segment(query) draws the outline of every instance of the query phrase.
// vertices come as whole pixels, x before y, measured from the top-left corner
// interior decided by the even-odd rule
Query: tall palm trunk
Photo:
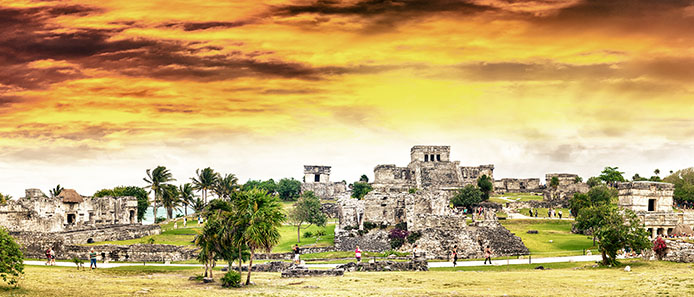
[[[297,227],[297,242],[300,243],[300,229],[301,223],[299,223]]]
[[[170,220],[172,219],[173,215],[173,208],[171,207],[167,207],[167,219]]]
[[[251,248],[250,251],[250,255],[248,272],[247,276],[246,285],[248,286],[250,283],[252,268],[253,261],[254,255],[254,248]]]
[[[240,244],[239,246],[239,252],[238,256],[239,264],[238,268],[239,272],[239,276],[241,276],[242,270],[242,258],[241,254],[242,250],[242,246]]]
[[[154,218],[153,223],[156,224],[157,218],[157,194],[155,190],[155,193],[153,203],[153,214]]]
[[[213,278],[213,267],[214,269],[213,261],[214,260],[210,259],[210,278]]]
[[[205,189],[207,188],[203,189],[204,203],[207,204],[207,189]]]

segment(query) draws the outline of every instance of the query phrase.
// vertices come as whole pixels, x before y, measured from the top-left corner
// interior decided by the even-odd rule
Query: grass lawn
[[[539,200],[543,200],[543,195],[535,195],[532,193],[507,193],[505,194],[496,194],[490,197],[489,201],[500,204],[504,204],[508,202],[521,201]],[[506,199],[502,199],[502,197]]]
[[[612,268],[593,268],[583,263],[541,264],[550,270],[535,270],[536,265],[520,265],[507,271],[501,266],[489,267],[490,271],[484,271],[478,268],[473,271],[385,272],[350,272],[341,277],[281,278],[279,273],[253,273],[252,279],[255,285],[236,289],[225,289],[220,286],[221,271],[214,273],[216,283],[206,284],[187,280],[191,276],[202,274],[202,268],[148,268],[107,269],[78,271],[74,268],[31,266],[25,268],[26,273],[17,290],[0,285],[0,295],[7,296],[137,296],[457,296],[462,295],[475,296],[694,296],[694,275],[691,264],[660,262],[626,261],[632,267],[632,272],[625,272],[622,267]]]
[[[523,240],[523,242],[530,251],[532,256],[542,256],[544,257],[557,256],[582,255],[583,249],[593,249],[593,253],[595,253],[591,238],[589,236],[571,233],[571,221],[555,220],[501,220],[501,224]],[[539,234],[528,234],[527,230],[537,230]]]

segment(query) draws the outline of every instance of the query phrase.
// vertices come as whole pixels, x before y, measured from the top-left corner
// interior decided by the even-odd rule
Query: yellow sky
[[[453,157],[465,165],[496,164],[495,177],[542,177],[544,173],[557,171],[596,175],[603,166],[619,166],[630,174],[648,175],[657,167],[663,172],[693,166],[691,154],[694,143],[694,1],[600,1],[406,0],[394,1],[359,0],[355,1],[181,1],[0,1],[0,176],[0,191],[20,197],[24,188],[39,187],[45,190],[58,183],[84,194],[121,184],[139,185],[145,169],[160,165],[169,166],[180,181],[186,181],[196,168],[211,166],[223,172],[234,172],[241,178],[300,177],[303,164],[333,165],[334,180],[352,180],[381,163],[407,164],[410,146],[417,144],[451,144]]]

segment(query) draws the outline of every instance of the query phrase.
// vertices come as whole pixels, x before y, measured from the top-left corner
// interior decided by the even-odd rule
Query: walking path
[[[534,264],[570,262],[584,262],[601,260],[601,255],[586,255],[584,256],[577,256],[555,257],[524,259],[515,259],[503,260],[499,259],[493,260],[494,265],[505,265]],[[141,263],[98,263],[98,268],[109,268],[129,266],[152,266],[156,267],[160,266],[179,267],[202,267],[202,264],[185,264]],[[456,266],[463,266],[467,267],[476,266],[485,266],[482,261],[459,261]],[[429,262],[428,264],[429,268],[442,267],[453,267],[452,262],[448,261],[449,262]],[[338,264],[306,264],[305,266],[309,268],[335,268]],[[45,261],[24,261],[24,265],[32,265],[41,266],[45,265]],[[56,266],[67,267],[75,267],[75,264],[71,262],[56,262]],[[89,267],[87,264],[85,267]]]

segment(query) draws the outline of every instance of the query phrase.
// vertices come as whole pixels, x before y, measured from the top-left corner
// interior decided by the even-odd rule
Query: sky
[[[494,177],[543,178],[549,172],[577,173],[585,178],[597,175],[604,166],[618,166],[629,178],[635,173],[645,176],[694,166],[694,1],[495,0],[207,1],[52,1],[0,1],[0,192],[22,198],[25,188],[39,188],[46,192],[57,184],[91,196],[96,190],[122,185],[144,186],[145,170],[162,164],[171,170],[178,183],[189,182],[197,168],[211,167],[222,173],[234,173],[240,180],[291,177],[301,179],[304,165],[332,165],[332,180],[356,181],[362,173],[373,177],[373,168],[379,164],[407,165],[412,145],[451,145],[451,158],[467,166],[495,164]]]

